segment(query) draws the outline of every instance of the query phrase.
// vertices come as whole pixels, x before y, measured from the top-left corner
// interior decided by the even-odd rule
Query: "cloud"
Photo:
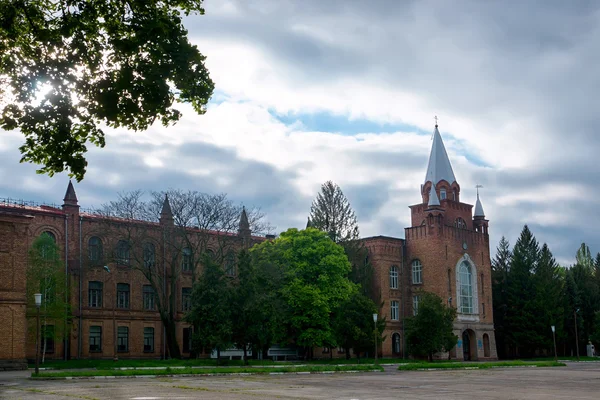
[[[339,183],[357,212],[363,236],[384,234],[401,238],[410,222],[409,205],[419,202],[429,149],[434,114],[440,116],[440,128],[465,202],[475,203],[475,184],[482,184],[481,197],[490,225],[492,248],[504,234],[514,243],[524,223],[529,224],[540,241],[548,243],[561,262],[571,262],[580,242],[597,243],[600,237],[595,228],[600,222],[594,203],[600,194],[596,150],[600,145],[597,116],[599,80],[597,44],[600,39],[600,5],[547,0],[542,7],[531,1],[504,3],[468,1],[379,1],[367,3],[350,0],[276,0],[270,1],[206,0],[206,16],[189,16],[185,21],[191,37],[205,55],[217,90],[205,116],[196,116],[188,105],[180,107],[185,117],[174,127],[153,126],[147,133],[108,130],[106,149],[90,149],[87,179],[75,187],[84,205],[97,205],[115,196],[117,191],[136,188],[162,190],[170,187],[227,193],[237,201],[261,205],[278,229],[304,226],[312,199],[323,182],[330,179]],[[0,194],[60,202],[68,181],[64,174],[52,179],[34,174],[35,166],[18,164],[20,135],[2,132],[0,143],[0,173],[16,179],[2,181]]]

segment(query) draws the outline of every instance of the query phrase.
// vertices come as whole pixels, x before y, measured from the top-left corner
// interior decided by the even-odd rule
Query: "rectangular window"
[[[145,310],[154,310],[155,308],[155,296],[154,291],[151,285],[144,285],[143,288],[143,305]]]
[[[182,251],[182,271],[187,272],[191,271],[192,269],[192,253],[191,249],[186,247]]]
[[[154,352],[154,328],[152,327],[144,327],[144,352]]]
[[[118,284],[117,285],[117,307],[123,309],[127,309],[129,308],[130,300],[130,284],[120,283]]]
[[[445,200],[446,198],[446,191],[445,189],[441,189],[440,192],[440,200]]]
[[[391,312],[390,319],[395,321],[399,320],[399,302],[395,300],[391,301]]]
[[[55,333],[54,325],[42,325],[41,329],[40,346],[40,352],[44,352],[44,345],[45,347],[45,353],[54,353],[55,349],[55,343],[54,339],[55,337],[54,333]]]
[[[394,266],[393,265],[390,269],[390,288],[393,289],[398,289],[398,267]]]
[[[118,326],[117,341],[117,348],[118,352],[128,352],[128,340],[129,336],[128,334],[129,330],[128,327],[126,327],[120,326],[119,328]]]
[[[338,353],[345,353],[345,349],[342,347],[338,347],[337,350]]]
[[[192,348],[192,328],[190,327],[188,328],[183,328],[183,352],[186,353],[190,353]]]
[[[89,335],[89,352],[102,352],[102,326],[90,326]]]
[[[420,297],[418,296],[413,296],[413,315],[417,315],[418,313],[419,303]]]
[[[412,264],[412,283],[415,284],[422,284],[422,265],[420,261],[419,260],[415,260]]]
[[[191,309],[191,295],[192,289],[190,288],[182,288],[182,311],[190,311]]]
[[[97,308],[102,307],[102,301],[103,283],[96,281],[90,281],[88,285],[88,303],[89,307]]]

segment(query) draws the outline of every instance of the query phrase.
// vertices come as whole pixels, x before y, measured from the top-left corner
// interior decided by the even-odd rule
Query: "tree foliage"
[[[209,257],[205,257],[205,266],[201,277],[193,286],[191,303],[192,307],[185,317],[186,321],[194,325],[193,341],[195,349],[198,353],[201,348],[217,350],[217,359],[220,359],[220,352],[230,347],[233,343],[233,320],[232,315],[234,303],[233,289],[229,280],[225,275],[223,268]]]
[[[359,231],[356,217],[349,202],[338,185],[331,181],[327,181],[321,186],[321,190],[312,204],[309,219],[311,227],[327,233],[336,243],[340,243],[359,238]]]
[[[447,306],[440,297],[432,293],[423,291],[420,295],[419,307],[418,312],[415,316],[408,318],[406,322],[406,334],[409,353],[418,357],[427,356],[431,362],[434,354],[439,352],[450,351],[457,343],[458,338],[453,332],[453,323],[456,316],[456,309]]]
[[[189,102],[197,113],[202,114],[215,87],[204,64],[205,59],[196,46],[190,43],[182,21],[184,15],[203,14],[202,0],[126,1],[104,0],[52,1],[0,0],[0,127],[6,130],[18,129],[25,135],[25,143],[21,146],[22,160],[42,165],[38,172],[51,175],[66,170],[79,181],[84,177],[87,164],[85,157],[88,142],[101,147],[105,145],[103,125],[113,128],[123,127],[136,130],[145,130],[157,120],[166,126],[179,120],[181,115],[173,103]]]
[[[34,240],[29,251],[29,262],[27,270],[27,305],[29,309],[35,310],[34,293],[42,293],[42,304],[40,310],[42,326],[53,326],[53,329],[42,329],[40,335],[42,342],[42,362],[44,361],[48,340],[60,340],[67,336],[71,326],[71,309],[68,301],[69,297],[64,265],[60,258],[59,249],[53,238],[49,234],[44,233]]]
[[[335,244],[324,232],[310,228],[305,230],[290,229],[282,233],[278,239],[258,244],[251,250],[253,259],[257,264],[260,271],[267,271],[281,279],[281,284],[272,288],[282,300],[284,308],[284,324],[288,339],[294,341],[296,345],[309,348],[327,345],[335,342],[331,321],[332,313],[358,289],[348,278],[351,267],[342,247]]]

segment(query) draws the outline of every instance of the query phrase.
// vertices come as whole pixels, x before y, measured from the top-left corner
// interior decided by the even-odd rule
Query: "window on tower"
[[[394,265],[390,267],[390,289],[398,289],[398,267]]]
[[[472,275],[472,270],[471,266],[467,261],[463,261],[460,265],[459,270],[459,302],[459,309],[461,313],[468,314],[473,314],[473,298]]]
[[[440,200],[445,200],[447,198],[446,191],[445,189],[441,189],[440,192]]]
[[[467,224],[466,224],[465,220],[460,217],[458,217],[455,221],[454,226],[460,229],[465,229],[467,228]]]
[[[420,261],[421,260],[414,260],[412,263],[412,283],[415,284],[422,284],[422,265]]]

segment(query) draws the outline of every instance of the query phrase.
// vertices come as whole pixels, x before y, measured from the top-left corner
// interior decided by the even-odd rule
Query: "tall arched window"
[[[42,257],[42,258],[46,259],[50,259],[59,255],[55,253],[57,252],[52,248],[53,246],[47,243],[46,244],[45,243],[41,249]],[[45,231],[39,236],[41,237],[45,237],[43,236],[50,238],[53,243],[56,244],[56,236],[50,231]]]
[[[414,260],[412,263],[412,283],[415,284],[422,284],[422,265],[420,261],[421,260]]]
[[[466,224],[465,220],[460,217],[458,217],[455,221],[455,227],[459,228],[460,229],[465,229],[467,228],[467,224]]]
[[[101,264],[103,257],[103,251],[102,242],[100,238],[96,236],[92,236],[88,241],[88,255],[89,259],[92,264]]]
[[[54,233],[50,231],[45,231],[41,234],[44,235],[44,234],[48,235],[51,238],[54,243],[56,243],[56,237]]]
[[[147,268],[153,268],[155,264],[155,248],[154,244],[147,242],[144,245],[143,249],[144,267]]]
[[[470,263],[466,261],[462,261],[459,268],[459,282],[460,308],[460,312],[466,314],[473,314],[473,304],[472,269]]]
[[[394,265],[390,267],[390,288],[393,289],[398,289],[398,267]]]
[[[398,333],[394,333],[392,336],[392,350],[394,354],[400,354],[400,336]]]
[[[130,246],[127,240],[119,240],[117,244],[116,253],[116,261],[118,264],[125,265],[129,265],[130,261]]]

